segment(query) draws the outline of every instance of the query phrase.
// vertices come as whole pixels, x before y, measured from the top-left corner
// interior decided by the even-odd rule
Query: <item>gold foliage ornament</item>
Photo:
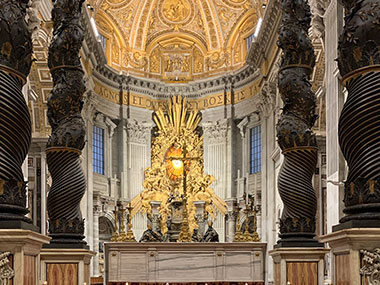
[[[157,136],[152,139],[152,165],[145,170],[145,179],[143,183],[144,190],[132,200],[132,217],[138,212],[147,213],[149,217],[152,214],[151,201],[158,201],[161,203],[159,208],[160,216],[160,226],[163,234],[167,233],[167,220],[171,213],[171,209],[170,204],[173,199],[176,200],[186,201],[190,233],[194,228],[198,228],[195,218],[195,201],[205,201],[205,212],[214,218],[216,210],[220,212],[224,215],[226,211],[227,207],[226,203],[214,193],[210,186],[215,180],[213,176],[204,173],[203,160],[203,137],[199,135],[197,128],[201,118],[198,110],[188,111],[186,100],[179,96],[174,96],[169,100],[166,114],[163,108],[158,109],[154,114],[154,120],[158,128]],[[184,189],[184,184],[186,184],[186,199],[183,199]],[[186,168],[186,183],[183,183],[184,173]],[[176,157],[184,157],[181,159],[175,160]]]

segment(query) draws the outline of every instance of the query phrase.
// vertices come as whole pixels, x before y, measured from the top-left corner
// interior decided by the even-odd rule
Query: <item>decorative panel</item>
[[[350,268],[350,265],[349,254],[346,254],[342,255],[336,255],[335,258],[336,281],[336,285],[351,285],[349,271],[346,269]]]
[[[32,285],[36,284],[36,258],[35,256],[25,255],[24,258],[24,285]]]
[[[48,263],[46,264],[47,268],[47,284],[58,285],[79,285],[78,282],[78,263]]]
[[[288,284],[299,284],[318,285],[318,262],[287,262],[287,282],[291,282]]]

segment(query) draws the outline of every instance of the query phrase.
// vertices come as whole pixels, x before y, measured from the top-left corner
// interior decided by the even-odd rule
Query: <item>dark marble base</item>
[[[35,232],[39,232],[40,230],[40,228],[39,227],[34,225],[31,223],[26,222],[22,220],[0,220],[0,229],[15,229],[30,230]]]
[[[51,239],[50,244],[46,244],[42,247],[44,248],[55,249],[71,249],[69,248],[76,249],[89,249],[89,247],[85,241],[81,241],[79,242],[76,240],[70,240],[62,241],[64,240],[56,241],[52,240]]]
[[[298,238],[289,238],[285,239],[280,239],[274,247],[274,248],[278,248],[297,247],[319,247],[323,248],[324,246],[324,244],[319,242],[318,241],[314,239]]]
[[[358,228],[380,228],[380,219],[376,220],[377,219],[364,219],[360,220],[350,220],[339,224],[332,227],[332,232],[334,232],[345,229]]]

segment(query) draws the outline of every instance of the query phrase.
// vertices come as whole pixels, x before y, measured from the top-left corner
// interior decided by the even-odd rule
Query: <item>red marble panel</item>
[[[78,263],[47,263],[46,265],[47,279],[47,283],[50,285],[78,285]]]
[[[24,285],[35,285],[36,283],[36,258],[35,256],[25,255],[24,258]]]
[[[336,285],[351,285],[350,278],[349,268],[350,268],[349,254],[345,254],[341,255],[335,255],[335,260],[336,280]]]
[[[287,282],[290,282],[290,284],[295,285],[300,285],[304,284],[311,285],[318,285],[318,263],[316,262],[287,262]]]

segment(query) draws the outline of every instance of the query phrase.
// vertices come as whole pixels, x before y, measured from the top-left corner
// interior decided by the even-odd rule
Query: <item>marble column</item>
[[[226,119],[222,119],[214,122],[205,122],[201,124],[204,130],[204,169],[205,173],[210,174],[215,177],[216,181],[211,185],[216,195],[223,199],[228,198],[227,194],[228,192],[227,188],[232,186],[228,184],[229,182],[228,175],[232,174],[227,172],[227,164],[231,163],[231,157],[228,156],[227,146],[230,141],[228,138],[228,134],[231,130],[230,121]],[[224,234],[225,222],[225,216],[218,213],[213,226],[218,233],[220,242],[225,240]]]
[[[260,202],[261,210],[257,218],[258,224],[258,232],[262,242],[267,242],[267,253],[275,245],[277,236],[276,225],[277,219],[276,210],[279,206],[279,201],[276,201],[276,197],[277,193],[275,185],[276,178],[275,169],[275,162],[272,158],[272,156],[276,146],[275,129],[275,119],[276,91],[276,84],[268,81],[264,83],[259,95],[259,100],[256,105],[261,120],[262,140],[262,156],[261,179],[261,202],[255,199],[255,203]],[[269,280],[273,280],[273,261],[270,257],[265,260],[267,269],[266,276]]]
[[[340,218],[343,214],[343,205],[344,191],[343,182],[345,178],[345,162],[342,154],[339,148],[338,139],[338,119],[343,106],[344,100],[343,88],[339,78],[340,76],[336,60],[337,56],[338,37],[342,30],[343,26],[343,8],[338,1],[331,1],[325,12],[324,21],[328,29],[325,30],[325,69],[326,107],[326,154],[327,158],[326,173],[327,227],[328,234],[332,231],[332,226],[338,223]]]
[[[132,199],[143,191],[144,170],[150,163],[150,146],[151,136],[150,134],[152,126],[152,122],[140,121],[133,119],[127,120],[127,155],[128,159],[127,170],[127,187],[122,190],[127,191],[126,196],[128,200]],[[135,235],[138,240],[147,226],[147,218],[138,213],[132,220]]]
[[[101,206],[97,204],[93,206],[93,250],[96,254],[93,258],[93,271],[92,275],[94,276],[98,276],[99,274],[99,216],[101,208]]]

